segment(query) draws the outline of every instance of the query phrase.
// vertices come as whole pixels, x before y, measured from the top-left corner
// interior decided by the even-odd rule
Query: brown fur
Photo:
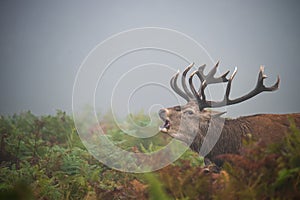
[[[199,111],[196,103],[192,101],[184,106],[178,106],[160,110],[160,116],[164,121],[168,120],[170,123],[170,129],[162,131],[177,139],[189,144],[192,150],[201,153],[199,149],[203,146],[203,142],[209,127],[217,131],[213,131],[214,134],[221,130],[221,134],[216,143],[211,149],[211,150],[206,156],[206,158],[214,160],[215,157],[222,154],[239,154],[243,139],[247,139],[252,138],[253,140],[262,142],[268,144],[282,140],[286,133],[289,132],[290,120],[294,120],[297,127],[300,128],[300,113],[290,114],[263,114],[241,117],[234,119],[224,119],[219,116],[217,112],[211,111]]]
[[[300,113],[295,114],[262,114],[242,117],[235,119],[226,119],[221,135],[217,143],[208,155],[207,158],[214,160],[214,157],[218,156],[218,155],[231,153],[235,154],[239,154],[241,145],[243,139],[247,140],[251,138],[251,140],[261,142],[266,145],[277,142],[281,141],[285,135],[289,132],[290,120],[294,120],[295,124],[300,128]]]

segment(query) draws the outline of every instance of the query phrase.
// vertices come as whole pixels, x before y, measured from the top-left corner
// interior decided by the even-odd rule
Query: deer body
[[[280,141],[288,131],[290,126],[290,119],[293,119],[300,129],[300,113],[290,114],[263,114],[241,117],[234,119],[225,119],[221,117],[222,113],[204,109],[207,108],[220,107],[235,104],[247,100],[260,93],[266,91],[273,91],[278,89],[279,83],[279,77],[274,85],[270,87],[264,86],[263,81],[266,77],[263,73],[263,68],[261,66],[256,87],[246,95],[232,100],[229,97],[231,87],[231,83],[236,73],[236,69],[228,80],[226,77],[229,71],[217,78],[214,77],[218,64],[206,75],[203,74],[204,66],[200,67],[190,75],[189,80],[190,91],[186,85],[185,78],[188,71],[192,68],[193,64],[186,68],[183,73],[181,81],[183,90],[178,87],[177,83],[178,73],[171,79],[171,88],[188,102],[186,105],[167,108],[159,110],[159,115],[165,123],[160,127],[160,131],[169,135],[188,144],[192,150],[202,154],[203,150],[208,149],[204,156],[210,160],[217,162],[216,156],[223,154],[239,154],[243,139],[251,139],[267,144]],[[208,84],[221,83],[228,82],[225,95],[223,100],[218,102],[206,100],[205,89]],[[202,83],[198,91],[195,88],[192,80],[196,74]],[[214,136],[206,137],[208,132]]]
[[[285,135],[285,134],[289,132],[290,122],[291,118],[295,122],[299,129],[300,127],[300,113],[296,113],[292,114],[261,114],[249,116],[242,117],[235,119],[225,119],[224,125],[221,133],[219,138],[217,142],[206,157],[216,163],[218,162],[217,156],[224,154],[240,154],[240,148],[242,145],[243,140],[247,140],[250,139],[254,141],[262,142],[266,145],[277,142],[281,141]],[[196,136],[195,139],[190,146],[191,149],[199,153],[199,149],[202,145],[203,141]]]

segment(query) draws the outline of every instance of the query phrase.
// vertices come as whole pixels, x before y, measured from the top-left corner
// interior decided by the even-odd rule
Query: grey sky
[[[214,60],[221,60],[220,71],[233,70],[237,65],[238,73],[233,83],[232,94],[236,96],[242,95],[254,87],[260,65],[266,65],[266,73],[270,78],[265,81],[267,85],[275,82],[277,74],[281,76],[280,90],[272,94],[268,93],[262,94],[249,101],[237,105],[231,106],[227,109],[230,116],[236,116],[257,113],[287,113],[300,111],[300,96],[298,92],[300,68],[299,64],[300,40],[300,1],[131,1],[14,1],[9,0],[0,2],[0,64],[1,68],[0,77],[0,89],[1,93],[0,114],[10,114],[28,109],[37,114],[53,114],[57,108],[71,113],[72,89],[77,71],[83,60],[96,45],[112,35],[125,30],[142,27],[160,27],[174,29],[189,35],[204,46]],[[156,101],[170,107],[169,94],[165,96],[153,90],[144,95],[157,96]],[[184,66],[173,66],[182,70]],[[152,99],[146,96],[143,100]],[[143,101],[140,97],[135,101]],[[166,81],[171,77],[165,77]]]

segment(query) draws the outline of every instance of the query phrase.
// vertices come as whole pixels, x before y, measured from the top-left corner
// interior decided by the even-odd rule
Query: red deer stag
[[[255,140],[262,141],[267,144],[281,140],[289,128],[290,123],[288,118],[293,118],[297,126],[300,127],[300,113],[294,114],[263,114],[241,117],[234,119],[225,119],[220,116],[224,113],[204,109],[207,108],[216,108],[239,103],[249,99],[262,92],[269,91],[274,91],[278,89],[280,80],[278,76],[276,83],[270,87],[266,87],[263,82],[266,77],[263,66],[260,68],[257,83],[255,88],[247,94],[235,99],[229,99],[232,81],[237,72],[236,68],[228,80],[227,76],[229,71],[218,77],[214,77],[219,63],[217,63],[211,71],[205,75],[204,72],[205,65],[200,67],[190,75],[188,81],[190,89],[188,89],[185,78],[188,72],[193,66],[193,63],[183,71],[181,80],[183,90],[178,87],[177,82],[179,72],[172,77],[170,84],[173,90],[187,101],[186,105],[167,108],[159,110],[159,116],[165,123],[160,127],[160,131],[169,135],[174,138],[189,144],[191,149],[199,153],[203,153],[201,149],[205,143],[205,137],[209,128],[213,129],[212,134],[218,134],[213,132],[219,132],[218,137],[211,137],[217,139],[205,154],[206,161],[210,160],[218,164],[220,160],[215,157],[222,154],[239,154],[243,138],[251,137]],[[227,82],[226,92],[222,101],[210,101],[206,99],[205,88],[210,84],[223,83]],[[193,78],[196,74],[201,81],[199,90],[197,91],[193,83]],[[213,131],[219,129],[221,131]],[[208,141],[208,145],[212,142]]]

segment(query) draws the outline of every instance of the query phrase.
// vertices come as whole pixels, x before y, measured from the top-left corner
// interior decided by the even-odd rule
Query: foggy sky
[[[232,90],[233,96],[243,95],[254,87],[260,65],[265,65],[268,78],[265,85],[269,85],[276,81],[276,76],[280,74],[281,82],[279,92],[261,94],[246,102],[226,108],[229,116],[235,116],[259,113],[287,113],[300,111],[299,77],[300,73],[299,59],[300,47],[300,3],[296,1],[169,1],[20,1],[0,1],[0,67],[0,89],[1,93],[0,108],[0,114],[10,114],[30,110],[36,114],[53,114],[59,109],[72,113],[72,89],[77,71],[84,59],[95,46],[112,35],[129,29],[145,27],[159,27],[173,29],[184,33],[190,36],[205,47],[215,61],[220,60],[220,71],[232,70],[237,66],[238,72],[233,83]],[[166,106],[172,106],[169,100],[170,94],[163,95],[152,90],[144,95],[159,96],[156,101]],[[142,99],[138,98],[132,106],[138,105],[142,107],[141,101],[154,100],[146,96]],[[181,64],[173,67],[182,71],[185,67]],[[104,95],[110,91],[102,91]],[[122,105],[122,98],[118,101]],[[171,77],[165,77],[166,81]]]

